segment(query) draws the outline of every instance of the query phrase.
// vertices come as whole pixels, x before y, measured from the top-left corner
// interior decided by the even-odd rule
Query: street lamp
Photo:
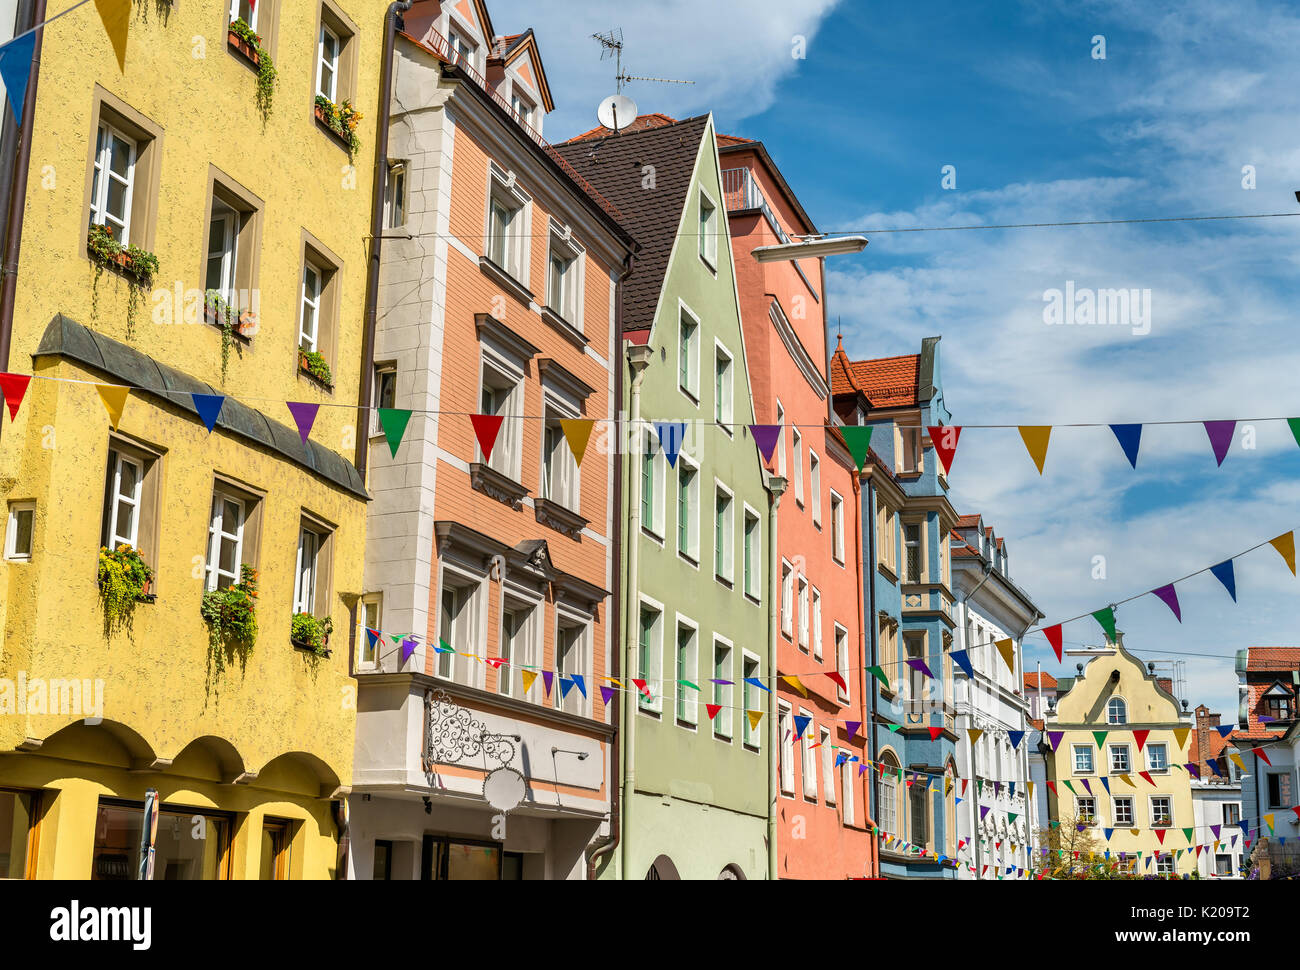
[[[760,263],[791,259],[820,258],[835,255],[859,253],[868,245],[868,238],[862,235],[830,237],[821,236],[800,237],[798,241],[759,247],[752,250],[753,257]]]

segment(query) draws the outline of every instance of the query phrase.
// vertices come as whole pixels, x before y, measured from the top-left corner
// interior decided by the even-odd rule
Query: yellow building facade
[[[340,809],[352,780],[355,696],[349,661],[362,600],[367,490],[353,462],[362,365],[375,132],[372,117],[347,127],[320,100],[372,109],[378,103],[386,3],[379,0],[262,0],[256,3],[203,0],[178,4],[131,4],[123,67],[91,4],[45,27],[24,136],[31,139],[17,275],[3,371],[35,377],[0,433],[0,481],[7,504],[0,610],[0,877],[135,879],[146,791],[155,789],[160,805],[154,878],[333,878],[337,868]],[[152,572],[152,583],[110,620],[100,578],[100,549],[132,546]],[[255,569],[257,639],[217,638],[201,612],[206,593],[244,587]],[[115,430],[95,383],[131,388]],[[285,402],[321,405],[306,443]],[[210,433],[191,393],[226,396]],[[147,265],[142,249],[158,259],[150,280],[132,272]],[[73,0],[50,0],[46,20],[71,7]],[[239,37],[229,24],[240,15],[252,26]]]
[[[1063,826],[1082,824],[1090,827],[1094,843],[1116,857],[1122,852],[1132,861],[1140,851],[1137,874],[1194,872],[1196,855],[1190,843],[1183,830],[1195,827],[1189,777],[1185,768],[1193,723],[1193,713],[1184,711],[1164,681],[1124,648],[1121,633],[1108,652],[1093,656],[1075,678],[1059,678],[1056,705],[1045,713],[1044,736],[1056,748],[1047,755],[1048,778],[1057,790],[1047,792],[1049,817]]]

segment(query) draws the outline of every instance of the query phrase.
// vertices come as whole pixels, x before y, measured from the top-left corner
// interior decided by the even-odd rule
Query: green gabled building
[[[595,857],[601,878],[767,879],[770,766],[769,693],[746,678],[771,686],[769,491],[748,424],[754,420],[716,135],[711,114],[679,121],[651,114],[616,135],[599,128],[557,148],[564,158],[621,212],[623,224],[642,246],[624,288],[621,315],[624,350],[622,408],[631,421],[621,449],[621,665],[609,672],[631,690],[621,695],[620,750],[617,830]],[[663,422],[686,422],[686,430],[675,460],[652,427]],[[764,711],[762,722],[752,727],[746,710]],[[632,680],[645,681],[645,693],[633,688]]]

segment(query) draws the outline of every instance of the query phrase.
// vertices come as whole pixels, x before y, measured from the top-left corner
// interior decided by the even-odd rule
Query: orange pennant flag
[[[575,464],[580,466],[586,450],[594,425],[594,421],[589,419],[562,419],[560,423],[565,438],[574,457]]]
[[[127,399],[130,392],[130,387],[97,383],[96,388],[103,403],[109,414],[111,426],[116,432]]]
[[[784,675],[780,678],[800,693],[802,696],[807,697],[807,691],[796,675]]]
[[[131,9],[131,0],[94,0],[97,9],[105,30],[113,47],[120,70],[125,71],[126,48]]]
[[[1010,637],[996,641],[994,644],[999,651],[1010,672],[1014,673],[1014,660],[1013,641]]]
[[[1041,476],[1043,470],[1052,426],[1020,426],[1019,431],[1026,447]]]
[[[1289,531],[1269,541],[1283,558],[1293,574],[1296,575],[1296,559],[1294,535],[1294,531]]]

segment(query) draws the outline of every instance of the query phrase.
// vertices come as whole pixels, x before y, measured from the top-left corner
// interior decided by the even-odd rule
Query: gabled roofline
[[[499,58],[492,58],[488,60],[498,60],[507,66],[526,50],[531,49],[534,63],[538,74],[538,91],[541,96],[547,113],[554,111],[555,107],[533,27],[528,27]]]
[[[804,232],[813,234],[818,233],[818,229],[788,184],[779,168],[768,152],[762,141],[747,141],[739,144],[719,147],[719,156],[753,150],[768,169],[786,201],[794,210],[804,225]]]

